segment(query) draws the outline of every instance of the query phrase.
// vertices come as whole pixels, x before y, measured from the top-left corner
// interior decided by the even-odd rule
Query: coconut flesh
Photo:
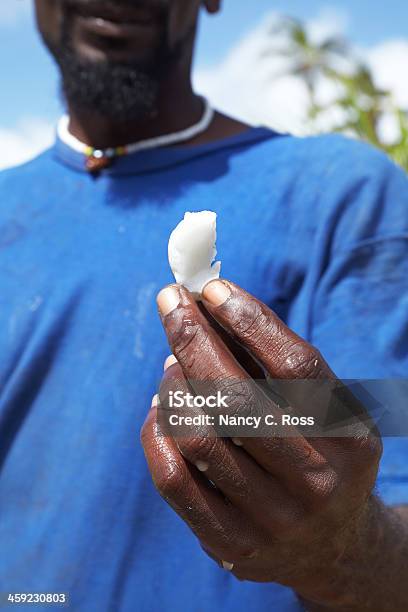
[[[186,212],[183,220],[179,223],[170,236],[168,248],[169,263],[176,281],[184,286],[191,292],[200,295],[204,286],[210,281],[220,277],[221,262],[215,262],[216,252],[216,213],[208,211],[194,213]]]

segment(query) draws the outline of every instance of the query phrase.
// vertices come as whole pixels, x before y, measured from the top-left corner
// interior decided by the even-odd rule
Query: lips
[[[157,25],[159,15],[157,10],[151,6],[137,5],[125,3],[99,0],[81,1],[75,2],[75,0],[69,3],[72,12],[85,24],[97,33],[114,37],[126,35],[133,35],[136,29],[143,27],[151,27]]]

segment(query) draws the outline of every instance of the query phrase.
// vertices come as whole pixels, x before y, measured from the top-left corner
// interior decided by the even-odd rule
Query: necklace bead
[[[91,155],[87,157],[85,164],[87,170],[91,173],[97,173],[101,171],[106,169],[111,166],[113,159],[109,159],[108,157],[104,156],[98,157],[94,155]]]

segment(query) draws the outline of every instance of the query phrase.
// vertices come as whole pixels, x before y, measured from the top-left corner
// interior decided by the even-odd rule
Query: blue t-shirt
[[[0,174],[0,591],[69,592],[72,609],[82,612],[208,612],[212,611],[287,612],[301,609],[293,592],[278,585],[240,582],[204,555],[195,536],[154,490],[139,440],[139,431],[161,377],[163,362],[169,351],[156,309],[155,295],[172,278],[167,261],[167,237],[186,211],[212,210],[218,213],[218,251],[223,274],[269,304],[296,331],[319,348],[335,372],[343,378],[406,378],[408,362],[408,183],[404,173],[380,153],[360,143],[333,136],[299,139],[256,127],[243,134],[202,146],[154,150],[125,157],[95,178],[84,171],[83,158],[60,142],[33,162]],[[408,503],[408,439],[386,439],[378,489],[388,503]]]

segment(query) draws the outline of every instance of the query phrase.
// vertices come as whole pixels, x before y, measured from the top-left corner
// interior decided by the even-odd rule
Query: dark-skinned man
[[[251,611],[335,610],[401,612],[408,609],[408,443],[404,437],[380,439],[366,428],[344,438],[309,438],[303,435],[236,439],[162,436],[156,418],[162,365],[169,352],[154,302],[157,294],[161,318],[174,356],[167,360],[161,391],[199,378],[220,385],[239,378],[248,390],[249,371],[235,355],[239,344],[272,379],[403,378],[407,371],[408,188],[405,175],[381,154],[361,144],[335,137],[300,139],[245,125],[216,112],[191,89],[190,76],[197,20],[201,7],[217,13],[219,0],[175,0],[36,0],[39,30],[60,68],[68,116],[60,121],[56,145],[33,162],[1,174],[0,385],[1,478],[0,489],[1,591],[9,593],[68,593],[70,609],[85,611]],[[218,213],[218,247],[227,280],[205,286],[201,308],[181,286],[166,286],[171,280],[166,261],[167,239],[185,212],[208,209]],[[294,404],[302,413],[313,414],[312,400],[306,392]],[[136,437],[141,428],[143,449]]]

